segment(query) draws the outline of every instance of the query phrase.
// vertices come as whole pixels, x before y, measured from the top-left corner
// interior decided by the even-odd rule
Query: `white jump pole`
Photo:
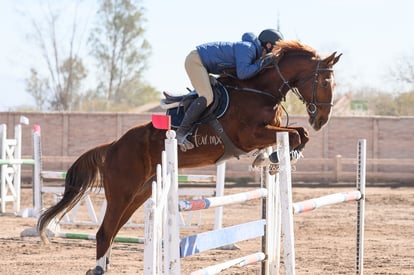
[[[290,275],[295,275],[295,261],[294,238],[293,210],[292,199],[291,167],[289,149],[289,138],[287,132],[277,132],[277,151],[280,162],[279,171],[280,186],[281,222],[281,234],[285,249],[284,250],[284,254],[285,274]]]
[[[227,163],[223,162],[218,165],[217,164],[216,181],[216,196],[219,197],[224,196],[224,190],[225,174],[226,164]],[[222,228],[223,208],[224,207],[219,207],[215,209],[215,218],[214,229],[218,229]]]
[[[169,192],[167,207],[167,222],[169,226],[167,226],[164,240],[166,254],[165,252],[165,274],[170,275],[180,275],[180,249],[179,226],[178,221],[179,221],[178,198],[178,164],[177,141],[175,138],[175,131],[169,130],[167,133],[167,138],[165,141],[165,149],[167,157],[167,172],[171,178],[171,184]]]
[[[32,213],[29,214],[30,216],[35,217],[39,214],[42,209],[42,196],[41,192],[42,184],[41,176],[42,166],[42,159],[41,161],[42,155],[41,134],[41,130],[39,125],[34,125],[33,132],[33,158],[35,162],[33,169],[33,204]]]
[[[264,250],[266,255],[266,259],[261,266],[261,274],[268,275],[279,274],[280,266],[280,247],[281,225],[281,219],[280,196],[279,194],[280,190],[279,172],[271,176],[270,171],[266,171],[265,182],[267,193],[265,204],[265,218],[266,220],[265,233],[262,239],[262,248],[264,245]],[[269,156],[273,152],[270,146],[267,150]],[[267,169],[272,169],[275,167],[267,166]]]

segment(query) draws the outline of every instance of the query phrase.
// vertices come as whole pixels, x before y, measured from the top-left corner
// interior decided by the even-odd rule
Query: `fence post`
[[[13,209],[15,213],[16,213],[20,212],[21,194],[21,164],[15,164],[17,165],[13,165],[14,171],[13,181],[14,185],[15,195],[15,199]],[[14,151],[14,159],[21,159],[21,145],[22,133],[22,129],[20,124],[19,124],[15,126],[15,137],[16,143]]]
[[[335,158],[335,162],[336,166],[335,173],[336,182],[339,182],[341,177],[342,171],[342,156],[340,155],[336,155]]]
[[[295,262],[294,239],[293,211],[292,198],[291,170],[289,148],[289,138],[287,132],[277,132],[277,150],[280,162],[279,176],[280,186],[280,195],[282,227],[282,239],[285,247],[284,251],[285,273],[288,275],[295,274]]]
[[[356,274],[363,274],[363,268],[364,246],[364,222],[365,200],[365,196],[366,174],[366,139],[360,139],[358,143],[357,162],[358,160],[357,170],[356,189],[360,191],[361,195],[361,199],[357,203],[357,208],[356,243]]]
[[[168,197],[167,212],[168,227],[166,229],[166,236],[163,241],[168,248],[168,252],[164,253],[170,257],[165,259],[165,273],[168,275],[180,275],[180,251],[179,224],[178,195],[178,160],[177,141],[175,138],[175,133],[172,129],[167,132],[167,137],[165,141],[165,150],[167,153],[167,173],[171,180],[171,184]]]
[[[34,161],[33,174],[33,188],[32,186],[33,194],[33,212],[29,216],[36,216],[40,213],[42,206],[42,192],[41,188],[42,188],[41,176],[40,174],[42,170],[42,156],[41,133],[41,129],[39,125],[34,125],[33,132],[33,157]]]

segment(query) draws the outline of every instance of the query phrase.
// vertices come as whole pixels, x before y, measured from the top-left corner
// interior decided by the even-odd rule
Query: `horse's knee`
[[[295,150],[302,151],[305,146],[306,143],[310,140],[310,136],[309,131],[305,128],[301,127],[297,127],[293,129],[296,130],[292,132],[289,138],[290,138],[290,142],[291,150]]]
[[[289,133],[289,143],[291,150],[297,148],[301,143],[301,138],[298,132],[297,131],[293,131]]]
[[[299,129],[298,127],[298,132],[301,137],[301,142],[302,144],[306,144],[309,140],[310,138],[310,134],[308,130],[306,128],[300,127]]]

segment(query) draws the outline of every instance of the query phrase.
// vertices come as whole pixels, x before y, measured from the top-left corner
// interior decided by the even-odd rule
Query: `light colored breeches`
[[[211,87],[209,78],[209,74],[207,70],[204,66],[197,51],[193,49],[188,55],[185,60],[185,68],[190,80],[193,87],[199,95],[200,97],[203,96],[207,99],[207,106],[213,102],[213,92]]]

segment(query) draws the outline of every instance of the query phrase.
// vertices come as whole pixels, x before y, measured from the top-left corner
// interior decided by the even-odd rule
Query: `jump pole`
[[[281,229],[281,235],[284,247],[284,259],[285,273],[293,275],[295,274],[295,261],[294,238],[293,231],[294,233],[293,214],[292,193],[291,170],[289,150],[282,150],[282,148],[289,148],[289,142],[288,135],[278,132],[277,135],[277,151],[280,162],[279,166],[280,172],[279,171],[280,193]]]

